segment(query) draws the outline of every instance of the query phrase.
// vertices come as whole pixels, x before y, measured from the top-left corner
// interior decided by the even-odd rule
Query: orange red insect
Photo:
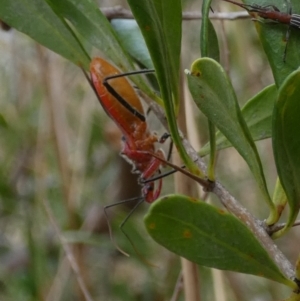
[[[140,180],[146,180],[158,173],[161,165],[161,161],[150,154],[153,153],[157,156],[165,160],[165,156],[162,150],[156,150],[155,143],[163,143],[167,137],[165,135],[159,139],[155,134],[151,133],[146,122],[143,107],[140,100],[133,88],[125,77],[120,75],[119,70],[102,58],[94,58],[91,63],[90,68],[91,78],[93,86],[97,94],[100,103],[110,118],[114,121],[121,131],[123,135],[123,147],[121,153],[134,167],[134,171],[140,174]],[[145,201],[151,203],[159,197],[162,186],[162,179],[159,178],[157,188],[152,180],[142,186],[142,195]]]

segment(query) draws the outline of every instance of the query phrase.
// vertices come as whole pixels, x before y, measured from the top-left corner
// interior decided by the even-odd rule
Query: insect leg
[[[291,16],[290,25],[293,27],[300,29],[300,15],[298,14],[292,14]]]
[[[107,77],[103,80],[103,84],[106,88],[122,105],[130,112],[135,116],[137,116],[141,121],[145,122],[145,116],[136,110],[119,94],[116,91],[111,85],[109,85],[107,81],[110,79],[119,77],[124,76],[126,76],[123,74],[119,74],[111,77]],[[86,71],[82,68],[81,68],[87,80],[94,91],[96,95],[100,102],[101,104],[101,99],[100,101],[99,96],[95,87],[89,76],[87,75]]]
[[[169,166],[176,170],[177,171],[179,171],[187,176],[192,179],[199,183],[203,187],[205,191],[212,191],[212,190],[214,186],[214,182],[211,181],[207,179],[201,178],[193,174],[187,170],[181,167],[179,167],[172,163],[167,161],[163,158],[154,153],[148,152],[148,153],[160,161],[164,164]]]
[[[119,94],[116,91],[107,81],[113,78],[116,78],[117,76],[114,77],[107,77],[103,80],[103,84],[110,94],[114,96],[119,102],[121,104],[131,113],[135,116],[139,118],[142,122],[145,122],[145,116],[139,112],[134,108]],[[122,76],[125,76],[123,73]],[[118,77],[120,77],[119,75]]]
[[[119,227],[122,232],[126,238],[127,238],[131,245],[134,250],[141,260],[147,264],[147,265],[151,266],[155,266],[145,259],[145,258],[139,251],[134,244],[132,239],[130,237],[126,232],[124,229],[124,226],[128,220],[137,208],[144,202],[144,198],[142,196],[140,199],[129,213],[120,225]]]
[[[108,227],[109,233],[110,238],[113,244],[118,251],[124,255],[128,257],[129,257],[129,254],[122,250],[115,241],[113,235],[108,215],[107,210],[108,209],[115,206],[126,203],[134,201],[137,201],[137,203],[130,212],[125,219],[120,225],[120,228],[122,228],[128,219],[139,205],[139,204],[143,202],[144,198],[142,197],[136,197],[129,199],[125,200],[112,204],[104,206],[104,212]],[[121,229],[123,233],[125,232]]]
[[[109,80],[126,76],[129,76],[139,74],[144,74],[151,73],[155,72],[153,68],[148,70],[141,70],[123,73],[122,74],[118,74],[106,77],[103,81],[103,84],[106,88],[122,105],[130,112],[134,115],[138,117],[141,121],[145,122],[145,116],[139,112],[134,108],[119,94],[116,91],[108,82]]]

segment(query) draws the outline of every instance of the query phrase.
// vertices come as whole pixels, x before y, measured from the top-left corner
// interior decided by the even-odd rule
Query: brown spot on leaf
[[[183,237],[186,238],[191,238],[192,236],[192,234],[190,230],[188,229],[186,229],[183,233]]]
[[[153,222],[151,223],[150,223],[148,227],[150,227],[148,228],[152,230],[156,228],[156,224]]]
[[[194,71],[191,73],[193,76],[200,77],[201,76],[201,72],[197,70],[198,71]]]

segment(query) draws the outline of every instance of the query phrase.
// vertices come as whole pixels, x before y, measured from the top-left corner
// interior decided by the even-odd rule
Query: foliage
[[[270,237],[289,236],[298,214],[300,206],[299,172],[300,144],[297,131],[300,125],[298,100],[300,81],[298,68],[300,61],[300,34],[292,29],[287,49],[286,63],[283,59],[286,43],[282,37],[286,34],[287,26],[281,24],[274,26],[263,20],[255,25],[271,68],[275,83],[261,86],[240,110],[241,93],[235,91],[235,84],[226,74],[222,61],[222,51],[214,25],[208,17],[211,1],[203,1],[202,11],[203,15],[200,37],[200,47],[196,47],[195,57],[204,56],[195,61],[186,73],[189,89],[197,107],[208,119],[210,141],[200,149],[198,160],[192,157],[188,146],[183,142],[175,119],[181,114],[180,103],[181,45],[186,33],[182,34],[182,5],[179,0],[157,1],[128,0],[137,23],[109,22],[92,0],[48,0],[18,1],[0,0],[0,19],[81,68],[88,71],[90,59],[95,50],[123,71],[131,71],[138,65],[150,67],[154,66],[160,94],[156,93],[143,76],[133,76],[132,80],[136,86],[164,109],[170,133],[182,160],[193,178],[200,183],[214,182],[208,192],[217,196],[220,202],[213,205],[204,202],[203,197],[196,198],[174,194],[163,196],[152,204],[145,218],[146,228],[154,240],[174,253],[202,266],[244,273],[266,278],[284,285],[291,296],[287,300],[300,300],[297,283],[294,279],[299,273],[299,263],[294,273],[293,266]],[[143,275],[151,276],[156,273],[138,260],[117,257],[109,240],[105,240],[106,227],[91,226],[90,216],[96,212],[105,221],[102,209],[94,210],[95,202],[105,202],[114,196],[110,192],[129,176],[124,176],[112,185],[116,165],[112,159],[118,155],[110,150],[119,140],[118,132],[106,132],[107,119],[97,106],[91,90],[79,73],[80,69],[64,62],[38,45],[27,53],[11,59],[12,67],[28,71],[27,58],[35,62],[36,70],[30,74],[32,83],[39,79],[38,85],[31,89],[26,100],[23,95],[28,79],[24,74],[15,70],[1,73],[0,112],[1,151],[0,194],[2,239],[3,243],[0,255],[4,268],[0,275],[2,285],[1,300],[42,300],[47,298],[73,300],[75,293],[78,300],[108,296],[115,299],[130,300],[143,298],[158,299],[169,298],[179,267],[174,258],[169,256],[168,276],[159,274],[157,283],[168,281],[164,288],[143,281]],[[230,171],[225,159],[216,160],[216,150],[235,149],[246,163],[260,191],[251,196],[257,207],[249,204],[241,182],[226,183],[230,177],[222,178],[222,172]],[[128,222],[126,231],[133,240],[137,250],[144,248],[148,262],[158,262],[162,251],[138,231],[139,215]],[[264,155],[260,154],[258,141],[271,137],[278,180],[272,198],[269,193],[276,180],[265,170]],[[27,259],[14,271],[8,260],[15,256]],[[290,212],[283,227],[278,223],[287,204]],[[64,253],[75,256],[71,273]],[[223,183],[230,189],[241,189],[236,199],[224,188]],[[117,236],[118,244],[129,248],[129,243],[124,236]],[[272,2],[281,11],[287,11],[284,3],[280,0]],[[136,280],[142,289],[128,287],[129,279]],[[209,156],[208,172],[200,156]],[[300,11],[300,3],[293,0],[293,11]],[[246,48],[239,65],[247,64]],[[89,284],[90,291],[85,293],[81,282]],[[265,221],[259,221],[248,210],[260,217],[264,214]],[[129,269],[123,268],[130,260],[135,265]],[[79,291],[71,289],[74,281],[78,282]],[[111,271],[110,267],[126,271],[128,276],[119,271]],[[267,5],[267,1],[257,0],[258,5]],[[63,290],[57,282],[62,276]],[[244,0],[245,4],[253,5],[252,0]],[[70,94],[65,100],[66,86]],[[203,127],[196,133],[202,136]],[[120,265],[112,265],[116,258]],[[14,87],[21,88],[14,94]],[[68,89],[69,82],[75,85]],[[162,257],[161,265],[167,261]],[[271,295],[274,300],[280,297]]]

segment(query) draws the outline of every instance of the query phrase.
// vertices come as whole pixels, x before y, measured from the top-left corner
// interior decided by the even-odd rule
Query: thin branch
[[[102,13],[110,20],[113,19],[134,19],[134,18],[131,11],[123,8],[122,6],[117,6],[113,7],[101,8]],[[209,15],[210,19],[223,20],[225,20],[249,19],[250,15],[245,11],[241,11],[237,12],[216,12]],[[203,15],[199,12],[183,12],[182,16],[183,20],[201,20]]]
[[[276,232],[282,229],[286,226],[286,223],[279,223],[281,224],[276,224],[272,226],[270,226],[267,230],[270,235],[271,235]],[[300,225],[300,220],[298,221],[296,221],[293,225],[292,227],[295,227]]]
[[[183,278],[182,271],[181,271],[178,276],[175,287],[173,293],[172,297],[171,297],[170,301],[178,301],[181,291],[182,293],[183,287]]]
[[[265,224],[256,218],[245,208],[223,187],[221,183],[217,181],[213,191],[219,198],[223,205],[238,218],[245,224],[246,224],[265,249],[276,264],[285,275],[286,277],[290,278],[294,278],[294,269],[291,263],[285,256],[278,248],[265,229]]]
[[[201,301],[200,288],[200,283],[199,270],[197,264],[188,260],[188,259],[181,257],[180,259],[181,263],[183,280],[184,296],[184,300],[189,301]],[[176,173],[174,177],[174,184],[175,192],[181,194],[193,196],[197,197],[197,194],[195,194],[194,183],[191,178],[185,177],[183,173]],[[184,81],[184,73],[181,69],[180,86],[180,106],[181,108],[177,120],[179,126],[185,135],[187,134],[186,118],[185,107],[185,101],[183,93]],[[175,152],[172,158],[173,163],[177,165],[181,165],[181,159],[178,152]]]

